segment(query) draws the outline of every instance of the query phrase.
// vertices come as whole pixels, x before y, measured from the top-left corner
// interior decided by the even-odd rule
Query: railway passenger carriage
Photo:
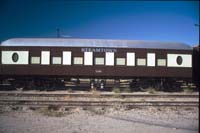
[[[108,79],[111,79],[118,82],[121,79],[129,79],[131,87],[138,86],[142,86],[143,81],[148,81],[150,85],[157,85],[160,87],[166,87],[173,83],[173,84],[178,82],[185,83],[191,82],[192,76],[192,48],[186,44],[178,43],[172,43],[153,41],[119,40],[84,39],[47,38],[17,38],[7,40],[1,43],[0,68],[1,82],[2,84],[7,83],[17,88],[21,88],[29,86],[49,86],[59,84],[64,84],[64,82],[76,77],[78,82],[80,79],[90,79],[90,86],[93,87],[99,84],[101,88],[105,87]]]

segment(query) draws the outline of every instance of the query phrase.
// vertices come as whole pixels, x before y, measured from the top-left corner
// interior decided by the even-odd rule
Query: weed
[[[99,115],[101,115],[105,114],[106,111],[105,108],[97,107],[88,107],[87,110],[93,113]]]
[[[192,93],[193,91],[193,89],[188,87],[184,88],[183,87],[183,91],[187,93]]]
[[[91,90],[92,96],[93,97],[100,97],[100,92],[96,90]]]
[[[65,115],[65,114],[62,110],[61,112],[61,108],[58,106],[51,105],[45,108],[42,108],[38,111],[44,115],[52,117],[61,117]]]
[[[128,87],[126,88],[125,88],[121,91],[129,93],[132,92],[130,88]]]
[[[111,90],[116,93],[120,93],[121,92],[120,88],[115,87]]]
[[[141,100],[142,102],[146,101],[143,97]]]
[[[190,111],[195,109],[191,107],[190,107],[185,107],[184,110],[186,111]]]
[[[70,88],[68,88],[68,92],[71,93],[74,91]]]
[[[154,94],[156,91],[156,89],[151,87],[147,88],[147,90],[150,94]]]

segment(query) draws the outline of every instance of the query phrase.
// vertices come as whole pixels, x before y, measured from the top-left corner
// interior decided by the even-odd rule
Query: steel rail
[[[199,107],[199,94],[144,94],[122,93],[64,93],[38,92],[0,92],[0,106],[7,106],[11,105],[18,106],[48,106],[52,105],[57,106],[62,106],[66,107],[75,106],[112,106],[116,105],[129,106],[190,106]],[[41,101],[41,98],[48,98],[46,99],[42,99]],[[161,98],[162,99],[157,99],[157,98]],[[130,99],[127,98],[132,98]],[[169,98],[174,98],[172,99]],[[189,98],[187,99],[184,98]]]
[[[199,96],[199,94],[167,94],[144,94],[126,93],[60,93],[42,92],[38,93],[22,92],[0,92],[0,96],[10,96],[25,97],[23,96],[32,97],[38,96],[43,97],[41,96],[46,97],[117,97],[121,98],[136,97],[149,97],[170,98],[198,98]]]
[[[37,106],[51,106],[49,105],[62,106],[66,107],[69,106],[112,106],[116,105],[131,106],[191,106],[198,107],[199,105],[199,101],[193,101],[195,100],[189,101],[151,101],[153,100],[145,101],[120,101],[116,100],[110,101],[95,101],[71,100],[59,100],[55,101],[39,100],[1,100],[0,102],[0,106],[7,105],[5,106],[12,105],[19,105],[24,106],[22,105]]]

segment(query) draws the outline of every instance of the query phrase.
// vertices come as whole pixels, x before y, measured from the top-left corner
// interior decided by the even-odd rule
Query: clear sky
[[[153,40],[175,42],[182,42],[191,45],[195,45],[199,43],[199,27],[193,25],[195,24],[199,24],[199,1],[148,1],[124,1],[126,2],[118,1],[79,1],[57,0],[0,0],[0,41],[2,41],[10,38],[23,37],[56,37],[56,27],[60,28],[61,34],[67,36],[71,36],[74,38],[85,38],[108,39],[117,39],[140,40]]]

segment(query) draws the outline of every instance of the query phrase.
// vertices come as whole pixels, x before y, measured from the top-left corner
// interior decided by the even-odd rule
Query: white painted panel
[[[29,56],[29,51],[2,51],[2,64],[29,64],[29,60],[28,62]],[[12,58],[12,57],[15,52],[18,56],[18,59],[15,63]]]
[[[52,57],[52,64],[61,64],[61,57]]]
[[[31,64],[40,64],[40,57],[31,57]]]
[[[106,65],[110,66],[114,66],[114,52],[106,52]]]
[[[71,51],[64,51],[63,54],[63,65],[71,65]]]
[[[42,51],[41,54],[41,64],[44,65],[49,65],[50,63],[50,51]]]
[[[135,53],[127,53],[127,66],[135,66]]]
[[[155,66],[155,53],[147,53],[147,66]]]
[[[192,55],[188,54],[167,54],[167,66],[170,67],[192,67]],[[180,56],[182,57],[182,64],[181,65],[177,64],[177,57]]]
[[[93,65],[93,52],[84,52],[84,65]]]

